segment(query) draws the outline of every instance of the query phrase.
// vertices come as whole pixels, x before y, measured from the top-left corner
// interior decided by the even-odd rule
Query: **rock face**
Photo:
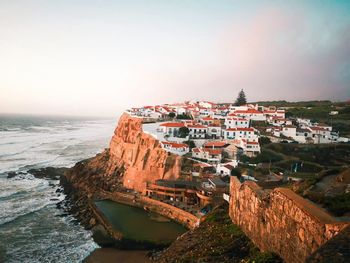
[[[117,128],[116,128],[110,144],[110,159],[111,167],[116,167],[122,170],[122,181],[124,186],[140,192],[145,192],[146,182],[153,182],[158,179],[175,179],[180,177],[182,162],[182,157],[170,154],[161,148],[160,142],[150,135],[143,132],[142,129],[142,119],[140,118],[131,117],[127,114],[123,114],[120,119]]]
[[[110,148],[93,158],[78,163],[66,173],[67,180],[74,184],[79,188],[84,188],[88,187],[92,190],[98,188],[108,191],[112,191],[117,190],[118,186],[122,185],[127,188],[133,189],[140,192],[145,192],[147,182],[153,182],[159,179],[175,179],[180,177],[182,171],[186,170],[191,161],[176,155],[171,154],[162,149],[160,142],[150,135],[142,131],[142,118],[131,117],[125,113],[120,117],[119,122],[110,143]]]
[[[306,258],[346,227],[349,223],[336,221],[333,217],[326,213],[315,205],[299,196],[289,189],[281,188],[276,188],[272,191],[264,190],[253,182],[246,182],[242,184],[236,177],[231,177],[230,190],[230,202],[229,213],[231,218],[234,223],[240,226],[245,233],[261,250],[274,252],[281,256],[287,262],[293,263],[298,262],[305,262]]]

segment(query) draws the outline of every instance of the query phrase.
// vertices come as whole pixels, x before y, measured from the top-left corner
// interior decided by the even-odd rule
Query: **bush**
[[[238,168],[233,168],[231,171],[231,176],[237,176],[238,178],[241,177],[241,170]]]
[[[190,149],[192,149],[196,147],[195,143],[193,142],[195,141],[189,140],[184,142],[184,143],[188,145]]]
[[[277,162],[283,160],[283,156],[280,154],[273,152],[275,151],[267,150],[262,150],[260,154],[255,157],[251,159],[252,163],[262,163]]]
[[[270,144],[271,142],[270,138],[263,136],[259,138],[259,144],[262,145]]]
[[[185,127],[181,127],[179,130],[178,135],[178,137],[182,138],[186,138],[184,137],[188,136],[189,132],[190,132],[189,128]]]
[[[325,199],[325,204],[328,209],[336,215],[339,216],[341,216],[346,213],[350,211],[350,193],[343,193],[345,194],[341,194],[334,197],[329,197]]]
[[[192,119],[191,116],[190,116],[186,114],[179,114],[181,115],[177,115],[176,118],[177,119]]]

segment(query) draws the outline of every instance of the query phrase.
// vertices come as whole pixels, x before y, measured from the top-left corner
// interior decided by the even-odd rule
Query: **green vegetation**
[[[173,112],[171,112],[167,115],[171,118],[173,118],[177,115]]]
[[[350,192],[348,193],[346,193],[338,195],[334,197],[326,197],[324,201],[325,206],[336,215],[338,216],[342,216],[345,213],[349,213],[350,211]]]
[[[196,147],[196,146],[193,140],[190,140],[183,142],[188,145],[190,149],[191,150]]]
[[[235,102],[235,106],[239,106],[244,105],[247,103],[246,96],[243,90],[244,89],[241,89]]]
[[[183,138],[187,137],[188,136],[190,131],[189,128],[185,127],[181,127],[179,128],[178,137]]]
[[[241,156],[241,161],[255,164],[262,163],[270,163],[277,162],[283,160],[283,156],[280,154],[268,149],[262,149],[260,154],[259,154],[256,156],[251,158],[247,156]]]
[[[270,138],[263,136],[262,135],[259,139],[259,143],[261,146],[266,144],[270,144],[271,142]]]
[[[241,169],[237,168],[233,168],[231,171],[231,176],[241,177],[242,171],[241,173]]]
[[[189,115],[185,114],[180,114],[176,116],[176,119],[183,119],[188,120],[186,119],[191,119],[193,118]]]

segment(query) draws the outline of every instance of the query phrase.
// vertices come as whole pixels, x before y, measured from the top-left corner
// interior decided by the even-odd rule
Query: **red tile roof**
[[[259,111],[254,109],[249,109],[245,110],[237,110],[233,113],[240,114],[238,113],[249,114],[261,114],[263,113]]]
[[[188,148],[188,145],[187,144],[179,143],[171,142],[163,141],[161,142],[165,145],[169,145],[173,148],[184,148],[182,147]]]
[[[252,128],[228,128],[230,129],[226,129],[226,131],[249,131],[254,132],[254,129]]]
[[[196,125],[189,125],[186,127],[191,128],[202,129],[207,128],[207,126],[195,124]]]
[[[222,151],[221,149],[216,149],[204,148],[206,149],[202,149],[212,155],[219,155],[223,152]]]
[[[208,142],[204,144],[204,147],[223,147],[227,145],[228,145],[228,143],[221,141],[211,141],[213,142]]]
[[[184,123],[176,122],[166,122],[168,123],[164,123],[160,124],[160,126],[165,127],[183,127],[185,126]]]

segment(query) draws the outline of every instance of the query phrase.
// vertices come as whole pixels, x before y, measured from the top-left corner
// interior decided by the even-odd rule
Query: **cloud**
[[[236,22],[231,28],[225,30],[225,36],[222,41],[221,55],[222,63],[226,65],[225,71],[222,75],[222,80],[226,81],[236,88],[245,88],[253,99],[292,99],[296,100],[319,99],[341,99],[350,95],[349,78],[350,44],[350,24],[343,27],[335,25],[330,21],[327,27],[321,28],[311,22],[303,11],[291,13],[280,8],[264,9],[251,19],[247,18]]]

